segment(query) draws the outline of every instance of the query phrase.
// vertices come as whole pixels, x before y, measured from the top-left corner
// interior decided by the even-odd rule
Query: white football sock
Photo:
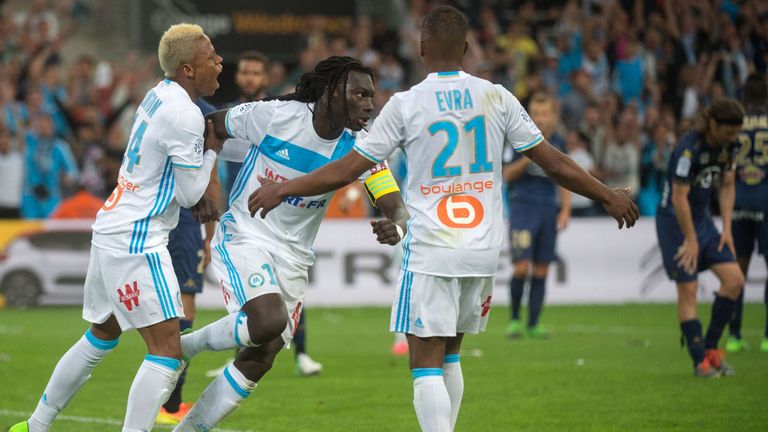
[[[451,404],[451,430],[454,429],[460,408],[463,394],[464,386],[463,377],[459,354],[448,354],[444,356],[443,372],[443,376]]]
[[[36,408],[28,422],[30,432],[44,432],[49,429],[54,419],[58,414],[68,403],[75,394],[91,376],[91,372],[100,361],[115,348],[119,339],[109,340],[101,340],[92,335],[90,329],[61,357],[57,364],[42,396]]]
[[[232,349],[238,347],[250,347],[255,346],[252,342],[248,330],[247,321],[247,317],[244,312],[240,311],[226,316],[194,332],[181,336],[181,345],[183,356],[187,360],[192,358],[200,352],[208,350],[213,351],[220,351]]]
[[[125,419],[122,432],[139,432],[152,430],[157,416],[161,407],[167,400],[180,374],[180,366],[181,362],[177,359],[147,354],[134,379],[129,393]]]
[[[257,386],[255,382],[248,380],[233,364],[229,364],[222,373],[208,386],[199,399],[182,421],[172,431],[177,432],[193,432],[210,430],[241,404]]]
[[[451,403],[443,377],[443,371],[439,368],[415,368],[411,370],[414,388],[414,398],[413,403],[419,423],[423,432],[451,432],[450,420],[451,416]]]

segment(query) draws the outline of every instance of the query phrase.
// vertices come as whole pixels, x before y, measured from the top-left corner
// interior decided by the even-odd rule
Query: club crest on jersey
[[[255,288],[261,287],[264,283],[265,279],[261,274],[257,273],[252,273],[248,278],[248,283],[250,287]]]
[[[139,307],[139,299],[140,291],[137,284],[137,281],[133,281],[132,283],[126,283],[124,286],[125,291],[119,288],[117,289],[119,302],[123,303],[129,313],[132,311],[134,307]]]

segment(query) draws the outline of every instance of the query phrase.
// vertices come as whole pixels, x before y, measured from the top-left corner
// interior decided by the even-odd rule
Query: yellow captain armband
[[[400,190],[388,167],[376,172],[366,179],[364,183],[370,200],[375,207],[376,205],[376,200],[385,195],[393,192],[397,192]]]

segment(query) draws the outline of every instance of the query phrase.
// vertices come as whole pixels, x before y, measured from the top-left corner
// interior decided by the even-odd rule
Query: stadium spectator
[[[95,219],[98,212],[104,204],[104,199],[93,195],[82,185],[81,185],[75,194],[61,201],[58,207],[48,216],[52,219]]]
[[[38,115],[33,120],[33,129],[26,134],[26,157],[24,192],[22,199],[22,213],[25,218],[46,218],[71,188],[77,179],[78,169],[68,143],[54,135],[54,127],[52,118],[47,115]]]
[[[2,186],[0,189],[0,219],[17,218],[21,218],[21,211],[22,189],[24,181],[24,164],[23,147],[20,140],[13,134],[9,130],[1,121],[0,123],[0,183]]]

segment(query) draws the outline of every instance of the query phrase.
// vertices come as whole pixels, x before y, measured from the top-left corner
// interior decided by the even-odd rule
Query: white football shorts
[[[446,277],[401,270],[398,278],[396,294],[392,305],[390,331],[398,333],[412,334],[421,337],[431,337],[435,336],[452,337],[459,333],[477,333],[485,330],[490,310],[494,283],[494,277]]]
[[[275,293],[282,295],[289,317],[288,324],[282,335],[286,345],[290,344],[297,327],[308,284],[308,268],[291,263],[254,245],[224,241],[213,245],[211,262],[222,293],[225,305],[229,313],[237,312],[249,300],[266,294]]]
[[[110,315],[114,315],[123,331],[135,328],[144,328],[163,321],[184,315],[179,288],[168,251],[164,247],[161,251],[138,254],[130,254],[126,252],[115,252],[91,245],[89,265],[84,288],[83,318],[92,323],[100,324],[105,322]]]

